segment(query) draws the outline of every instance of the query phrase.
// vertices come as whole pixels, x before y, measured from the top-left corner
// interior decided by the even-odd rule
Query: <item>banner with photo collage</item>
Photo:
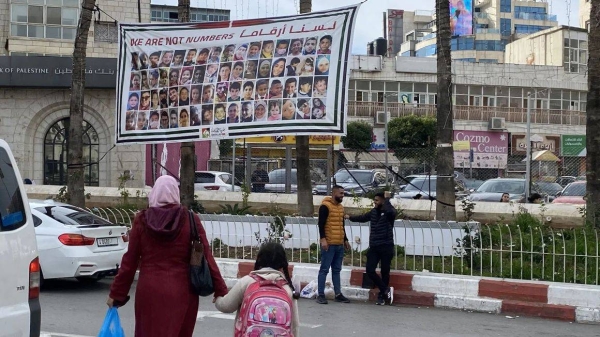
[[[120,30],[117,93],[116,144],[175,142],[249,137],[267,135],[346,135],[347,86],[349,79],[348,59],[350,55],[353,28],[358,9],[358,5],[329,11],[293,16],[239,21],[183,24],[120,24]]]

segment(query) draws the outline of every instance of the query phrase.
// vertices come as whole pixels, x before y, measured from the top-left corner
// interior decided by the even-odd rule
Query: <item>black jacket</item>
[[[350,221],[357,222],[365,222],[370,221],[370,228],[369,247],[372,247],[384,245],[394,245],[393,231],[394,223],[397,212],[388,199],[386,200],[380,209],[374,208],[370,211],[362,215],[354,216],[350,216]]]

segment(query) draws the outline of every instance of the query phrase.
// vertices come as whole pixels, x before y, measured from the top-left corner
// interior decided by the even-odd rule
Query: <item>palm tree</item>
[[[597,204],[598,197],[600,197],[600,140],[597,136],[600,132],[600,26],[600,20],[598,16],[600,13],[600,0],[591,0],[590,21],[590,28],[588,40],[589,55],[588,64],[588,89],[586,115],[586,138],[587,156],[586,160],[587,178],[586,219],[588,223],[596,227],[600,227],[600,209]]]
[[[436,0],[437,48],[437,78],[438,92],[437,115],[437,154],[436,158],[437,174],[437,180],[436,197],[438,201],[436,205],[436,219],[442,221],[456,221],[456,216],[455,203],[453,152],[452,144],[453,136],[452,83],[451,60],[450,40],[451,40],[449,0]]]
[[[194,203],[194,187],[196,163],[195,150],[195,142],[185,142],[180,144],[180,156],[181,160],[180,177],[180,195],[181,203],[189,208]],[[178,16],[179,22],[189,22],[190,14],[190,0],[178,0]]]
[[[314,212],[311,177],[310,174],[310,162],[309,158],[310,154],[309,147],[309,136],[296,136],[297,184],[297,195],[298,211],[301,216],[313,216]],[[300,0],[300,13],[307,13],[311,12],[312,2],[311,0]]]
[[[95,7],[95,0],[83,0],[75,41],[73,56],[72,79],[70,105],[69,131],[67,163],[68,163],[67,174],[67,180],[68,202],[73,205],[80,207],[85,207],[84,182],[83,149],[83,113],[84,101],[86,57],[88,36],[92,18],[92,12]]]

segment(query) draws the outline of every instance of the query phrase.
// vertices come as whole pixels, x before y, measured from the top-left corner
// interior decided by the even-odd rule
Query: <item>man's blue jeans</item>
[[[326,278],[331,267],[332,273],[332,278],[335,295],[341,294],[340,275],[344,254],[344,245],[329,245],[328,250],[326,251],[321,249],[321,264],[318,277],[318,296],[324,296]]]

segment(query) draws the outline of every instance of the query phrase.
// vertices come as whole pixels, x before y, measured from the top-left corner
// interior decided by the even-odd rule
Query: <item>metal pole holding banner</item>
[[[530,193],[531,169],[531,93],[527,93],[527,106],[526,129],[526,166],[525,187],[525,203],[529,199]]]
[[[235,174],[235,169],[236,151],[236,139],[233,139],[232,146],[232,183],[231,181],[232,188],[232,192],[236,191],[235,190],[235,183],[236,179]]]

